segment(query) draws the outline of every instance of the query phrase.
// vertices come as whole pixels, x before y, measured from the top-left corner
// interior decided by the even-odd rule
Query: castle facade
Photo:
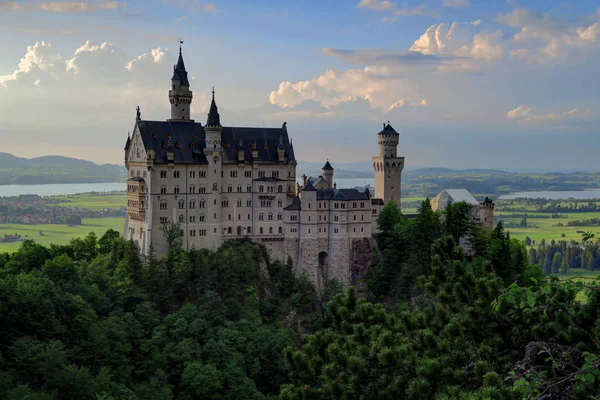
[[[327,160],[318,178],[302,176],[301,182],[297,182],[296,170],[297,162],[285,121],[280,128],[227,127],[222,125],[213,89],[210,110],[204,125],[190,118],[190,107],[193,97],[180,48],[178,62],[174,67],[169,96],[172,117],[164,121],[143,120],[138,107],[134,129],[125,146],[125,165],[128,171],[127,190],[127,215],[123,237],[135,241],[143,254],[147,254],[151,244],[158,256],[168,253],[168,242],[159,228],[165,222],[176,222],[181,229],[184,249],[218,248],[224,241],[245,237],[264,245],[272,258],[284,261],[291,259],[298,273],[305,272],[321,290],[328,279],[335,278],[346,284],[352,283],[354,275],[369,262],[377,216],[386,201],[400,202],[401,178],[405,157],[397,157],[399,135],[388,122],[377,135],[380,152],[373,159],[375,178],[375,194],[366,190],[337,188],[334,178],[334,169]]]

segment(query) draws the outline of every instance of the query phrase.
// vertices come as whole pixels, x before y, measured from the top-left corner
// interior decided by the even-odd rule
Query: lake
[[[535,191],[517,192],[505,195],[498,196],[498,200],[512,200],[518,198],[543,198],[557,200],[565,200],[570,198],[578,200],[583,199],[587,199],[600,198],[600,189],[592,189],[594,190],[574,191]]]
[[[126,186],[124,182],[116,182],[114,183],[87,183],[65,184],[30,185],[4,185],[0,186],[0,197],[6,197],[30,194],[36,194],[41,196],[62,195],[67,195],[91,192],[103,192],[124,191],[126,190]]]

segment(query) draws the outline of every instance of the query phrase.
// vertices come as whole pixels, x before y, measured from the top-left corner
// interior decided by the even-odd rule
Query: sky
[[[367,162],[378,153],[376,134],[388,120],[400,134],[399,155],[406,156],[406,167],[490,168],[527,171],[600,171],[597,154],[600,147],[600,5],[597,1],[513,0],[256,0],[6,1],[0,0],[0,151],[26,157],[54,154],[86,159],[99,163],[122,163],[125,140],[135,125],[135,106],[141,106],[142,119],[163,120],[170,117],[168,91],[181,37],[183,54],[194,97],[191,108],[193,118],[204,124],[213,86],[223,125],[279,127],[285,121],[299,161]]]

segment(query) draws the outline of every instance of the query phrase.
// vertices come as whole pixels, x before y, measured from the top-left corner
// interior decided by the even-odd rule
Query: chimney
[[[306,184],[307,177],[306,174],[303,174],[302,177],[302,186],[303,188]]]

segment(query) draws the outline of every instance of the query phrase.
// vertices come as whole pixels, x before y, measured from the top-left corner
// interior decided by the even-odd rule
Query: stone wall
[[[345,286],[350,285],[351,281],[350,263],[351,245],[351,239],[347,238],[337,238],[329,240],[329,264],[328,279],[336,279]]]

